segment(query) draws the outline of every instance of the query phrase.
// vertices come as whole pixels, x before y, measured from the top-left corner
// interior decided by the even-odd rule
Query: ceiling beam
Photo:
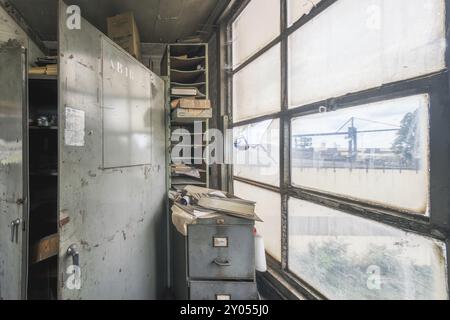
[[[27,35],[38,47],[44,54],[48,55],[48,51],[46,47],[42,41],[40,37],[29,25],[26,21],[23,16],[17,8],[7,0],[0,0],[0,5],[8,14],[23,30]]]

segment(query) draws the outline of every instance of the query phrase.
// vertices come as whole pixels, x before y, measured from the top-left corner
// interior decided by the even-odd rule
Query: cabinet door
[[[0,299],[20,299],[25,297],[25,281],[23,269],[27,266],[23,255],[26,243],[26,237],[24,231],[25,207],[27,195],[24,171],[24,119],[26,119],[26,61],[25,50],[20,45],[9,42],[0,45],[0,172]]]
[[[164,288],[165,241],[163,236],[164,208],[166,196],[165,174],[164,83],[82,17],[80,29],[67,28],[68,6],[60,0],[59,27],[59,142],[59,173],[58,196],[59,232],[60,239],[58,295],[59,299],[154,299],[162,296]],[[86,12],[81,5],[81,16]]]

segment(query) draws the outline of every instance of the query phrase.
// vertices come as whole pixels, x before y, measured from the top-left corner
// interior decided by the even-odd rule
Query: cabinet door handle
[[[79,252],[75,244],[72,244],[67,250],[67,255],[72,257],[73,265],[79,267],[80,267],[79,258]]]
[[[18,240],[19,226],[21,222],[21,220],[19,219],[15,219],[10,223],[11,233],[11,242],[15,242],[18,243]]]
[[[222,267],[231,266],[231,262],[228,260],[223,260],[223,261],[218,258],[217,258],[213,260],[213,264],[214,263],[219,266]]]

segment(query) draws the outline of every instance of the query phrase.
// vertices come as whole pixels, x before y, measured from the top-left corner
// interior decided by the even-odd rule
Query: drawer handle
[[[227,260],[223,261],[219,260],[219,258],[217,258],[213,260],[213,264],[214,263],[219,266],[222,267],[231,266],[231,262]]]

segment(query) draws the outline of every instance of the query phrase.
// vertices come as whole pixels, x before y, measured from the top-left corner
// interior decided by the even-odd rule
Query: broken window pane
[[[321,113],[292,119],[292,146],[291,159],[293,184],[314,190],[328,192],[420,214],[427,214],[429,181],[428,174],[429,169],[428,152],[428,120],[429,98],[427,94],[423,94],[341,109],[333,112]]]
[[[280,0],[252,0],[232,24],[232,32],[233,38],[232,42],[233,64],[233,68],[235,68],[269,43],[279,35],[280,31]]]
[[[291,198],[289,202],[289,252],[289,269],[330,299],[390,299],[409,300],[448,299],[446,269],[446,248],[443,242],[404,231],[373,221],[346,214],[342,212],[307,202]]]
[[[279,153],[280,149],[279,144],[279,119],[273,119],[260,122],[244,126],[233,128],[233,174],[237,176],[276,186],[279,186]]]
[[[310,12],[321,0],[288,0],[288,26],[290,26],[298,20],[303,16],[309,14]]]
[[[263,237],[266,251],[270,255],[277,260],[281,262],[281,199],[280,194],[237,181],[234,181],[234,194],[239,197],[256,202],[256,213],[264,222],[256,222],[256,228],[259,234]]]
[[[241,70],[233,76],[233,121],[236,122],[269,114],[274,113],[280,110],[281,101],[281,97],[280,49],[280,45],[278,44]]]
[[[289,38],[289,107],[296,107],[353,92],[357,92],[389,83],[412,78],[444,69],[446,44],[445,35],[445,9],[444,0],[375,0],[367,1],[339,0],[296,31]]]

